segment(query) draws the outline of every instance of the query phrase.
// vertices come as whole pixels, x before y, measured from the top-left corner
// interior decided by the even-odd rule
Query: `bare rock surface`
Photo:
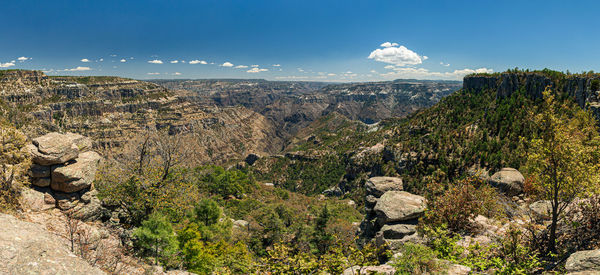
[[[503,168],[491,176],[489,181],[491,185],[497,188],[501,191],[510,196],[520,195],[523,191],[523,185],[525,180],[522,174],[517,170],[513,168]]]
[[[91,151],[80,153],[78,158],[76,158],[74,163],[56,167],[52,171],[52,181],[51,186],[53,190],[55,190],[68,193],[80,191],[91,186],[96,174],[97,167],[101,159],[100,155]]]
[[[378,221],[381,224],[385,224],[413,219],[422,216],[425,210],[426,206],[425,198],[421,196],[416,195],[403,191],[390,191],[383,194],[375,206],[374,211],[376,212]]]
[[[59,241],[57,236],[46,231],[41,225],[20,220],[13,216],[5,214],[0,214],[0,274],[106,274],[99,269],[92,266],[69,251],[68,247]]]
[[[571,254],[567,260],[565,265],[565,269],[569,272],[597,272],[594,274],[600,274],[600,249],[596,250],[592,250],[580,251]]]
[[[401,178],[395,177],[373,177],[368,179],[365,185],[366,190],[367,194],[371,195],[378,198],[382,196],[385,192],[392,191],[403,191],[403,183]]]
[[[33,161],[38,164],[46,166],[51,165],[64,163],[77,158],[80,152],[91,148],[92,144],[90,139],[78,134],[69,133],[63,134],[53,132],[33,139],[33,146],[29,146],[29,149],[33,156]]]

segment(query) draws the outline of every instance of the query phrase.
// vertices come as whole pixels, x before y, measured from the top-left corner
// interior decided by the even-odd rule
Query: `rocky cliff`
[[[538,72],[510,72],[497,74],[483,75],[471,75],[464,78],[463,85],[463,89],[474,91],[482,91],[488,89],[496,91],[497,97],[508,97],[513,93],[522,89],[530,96],[534,98],[541,98],[544,90],[548,87],[556,91],[564,93],[573,98],[578,105],[583,108],[589,108],[595,114],[597,118],[600,118],[600,79],[600,74],[594,74],[564,75],[545,70]]]

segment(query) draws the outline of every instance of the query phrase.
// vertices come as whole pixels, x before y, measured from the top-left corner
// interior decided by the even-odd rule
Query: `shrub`
[[[14,128],[0,125],[0,210],[13,210],[18,208],[18,202],[20,187],[27,184],[27,180],[26,173],[30,166],[30,156],[22,149],[26,144],[26,136]]]
[[[144,255],[152,255],[155,259],[155,264],[158,264],[159,258],[164,261],[168,260],[168,257],[172,255],[176,246],[176,238],[171,223],[167,220],[165,216],[156,212],[151,214],[147,220],[143,221],[141,226],[135,229],[133,235],[135,239],[135,246],[141,249],[141,250]]]
[[[477,178],[469,178],[459,181],[446,189],[435,183],[430,184],[430,193],[428,194],[429,208],[425,216],[422,220],[424,224],[433,227],[438,227],[445,224],[449,230],[459,233],[467,233],[476,231],[477,229],[472,221],[477,215],[495,216],[500,214],[501,208],[498,204],[496,191],[481,180]]]
[[[402,246],[400,255],[394,259],[392,264],[396,269],[397,274],[427,274],[440,272],[444,269],[444,265],[437,259],[437,253],[429,247],[419,244],[407,243]]]

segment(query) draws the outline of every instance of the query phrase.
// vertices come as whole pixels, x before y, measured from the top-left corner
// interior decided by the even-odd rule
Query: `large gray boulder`
[[[490,184],[495,187],[509,196],[513,196],[521,194],[523,191],[523,184],[525,180],[522,174],[517,170],[513,168],[503,168],[491,176],[489,180]]]
[[[100,155],[92,151],[88,151],[80,154],[79,157],[75,159],[75,162],[70,164],[57,166],[52,169],[52,176],[51,189],[67,193],[76,192],[84,189],[90,187],[95,178],[97,168],[101,159]]]
[[[380,231],[385,239],[401,239],[405,237],[406,236],[416,233],[416,223],[414,224],[395,224],[389,225],[387,224],[382,227]]]
[[[378,198],[382,196],[385,192],[392,191],[403,191],[403,183],[401,178],[395,177],[373,177],[369,178],[365,184],[366,191],[368,195],[371,195]]]
[[[0,274],[106,274],[98,268],[93,267],[85,261],[69,251],[69,246],[64,238],[59,237],[46,231],[40,224],[36,224],[19,220],[11,215],[4,214],[0,214]]]
[[[600,249],[596,250],[579,251],[574,253],[570,255],[565,264],[565,269],[569,272],[581,272],[585,271],[592,272],[598,272],[595,274],[600,274]]]
[[[377,220],[380,225],[409,220],[417,218],[423,215],[426,207],[426,201],[424,197],[416,195],[403,191],[388,191],[381,196],[375,205],[374,210],[377,216]]]
[[[27,149],[33,157],[33,162],[40,165],[49,166],[47,165],[61,164],[74,159],[78,156],[80,152],[90,149],[92,145],[91,139],[78,134],[69,133],[63,134],[53,132],[37,138],[33,139],[33,144],[27,146]]]

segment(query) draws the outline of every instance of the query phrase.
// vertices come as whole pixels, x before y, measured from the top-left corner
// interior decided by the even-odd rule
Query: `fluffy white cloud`
[[[125,59],[121,59],[120,62],[123,63],[127,62],[127,60]]]
[[[66,71],[88,71],[92,69],[90,67],[86,67],[78,66],[79,67],[68,69],[63,70]]]
[[[393,71],[379,75],[386,78],[405,78],[428,79],[445,79],[458,80],[462,79],[466,75],[476,73],[492,73],[493,70],[485,68],[473,69],[469,69],[455,70],[451,72],[433,72],[423,68],[394,68]]]
[[[176,64],[180,62],[177,60],[173,60],[169,62],[172,64]]]
[[[447,64],[443,62],[440,62],[440,65],[447,67],[451,66],[449,65],[451,64]]]
[[[336,76],[336,74],[334,73],[328,73],[327,76]]]
[[[10,67],[15,66],[15,65],[14,61],[12,61],[10,62],[4,63],[0,63],[0,68],[6,68]]]
[[[369,72],[373,73],[377,73],[377,71],[376,70],[372,70]]]
[[[86,58],[82,59],[80,61],[85,63],[90,62],[90,60]]]
[[[190,63],[188,64],[207,64],[207,62],[203,60],[193,60],[188,62]]]
[[[160,75],[160,73],[156,72],[150,72],[146,74],[150,75]]]
[[[255,67],[247,71],[249,73],[256,73],[268,71],[268,69],[261,68]]]
[[[181,75],[181,73],[180,72],[177,72],[173,73],[173,75]]]
[[[100,60],[99,58],[99,62],[103,62],[104,60],[102,57]]]
[[[21,56],[23,57],[18,57],[20,58],[16,59],[22,62],[32,59],[27,57]]]
[[[259,65],[251,65],[251,67],[259,67]]]
[[[383,43],[379,46],[386,48],[391,47],[395,47],[400,45],[397,43],[383,42],[385,43]]]
[[[273,64],[272,66],[276,67],[280,67],[282,65],[278,64]]]
[[[237,65],[239,66],[235,66],[235,68],[248,68],[248,66],[244,65]]]
[[[381,45],[383,46],[385,44],[390,47],[385,47],[382,49],[377,49],[371,52],[368,58],[377,61],[396,65],[397,66],[415,65],[420,64],[427,59],[427,56],[421,56],[412,50],[408,49],[404,46],[399,46],[395,43],[387,45],[387,42]]]
[[[163,61],[161,60],[154,59],[156,60],[152,60],[148,61],[148,63],[155,64],[163,64]]]
[[[226,62],[224,63],[220,66],[227,67],[232,67],[235,65],[229,62]]]

